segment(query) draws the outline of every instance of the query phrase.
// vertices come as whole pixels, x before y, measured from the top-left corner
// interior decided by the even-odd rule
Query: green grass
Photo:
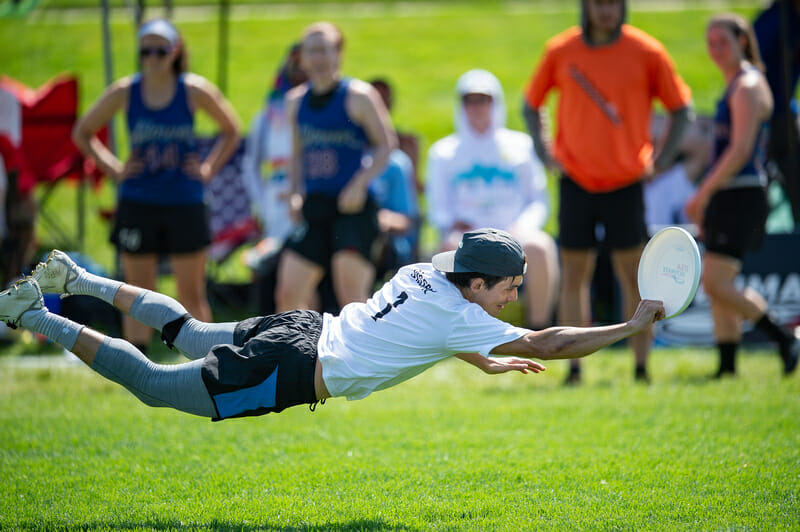
[[[278,415],[213,423],[169,410],[146,408],[121,387],[107,382],[84,367],[24,369],[5,357],[0,374],[0,464],[0,530],[540,530],[798,530],[800,521],[800,379],[780,377],[778,357],[766,352],[746,352],[740,356],[740,377],[717,382],[704,379],[716,366],[710,350],[657,350],[652,357],[653,385],[633,384],[630,353],[612,348],[585,361],[586,385],[569,390],[559,386],[566,364],[553,362],[545,374],[487,376],[456,360],[444,362],[411,381],[356,402],[333,399],[312,414],[300,406]]]

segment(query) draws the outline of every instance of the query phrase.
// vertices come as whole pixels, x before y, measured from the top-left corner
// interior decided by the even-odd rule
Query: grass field
[[[332,400],[312,414],[299,407],[278,415],[214,423],[162,409],[146,408],[124,390],[80,366],[60,366],[56,357],[23,358],[19,354],[54,351],[53,347],[33,342],[0,353],[0,383],[0,530],[576,530],[800,530],[800,377],[782,378],[777,357],[764,351],[742,351],[738,378],[714,382],[704,378],[715,370],[715,356],[710,349],[656,349],[652,358],[653,385],[643,387],[632,382],[632,357],[626,349],[608,349],[585,362],[585,386],[570,390],[560,386],[567,364],[554,362],[543,375],[486,376],[455,360],[442,363],[412,381],[357,402]],[[546,38],[578,21],[573,2],[425,2],[319,5],[308,1],[292,6],[258,6],[233,12],[227,94],[246,126],[258,108],[285,48],[307,24],[322,17],[340,24],[348,38],[344,71],[357,77],[390,76],[397,92],[395,125],[420,134],[424,147],[452,130],[453,86],[458,75],[475,66],[491,69],[505,85],[511,128],[523,128],[518,106],[521,90],[538,59]],[[99,10],[60,11],[54,7],[79,3],[51,0],[24,20],[0,19],[0,71],[34,87],[63,71],[80,75],[82,109],[100,93],[104,85]],[[651,3],[631,13],[631,22],[663,40],[693,91],[697,110],[708,113],[723,83],[704,52],[703,28],[712,10],[697,4]],[[190,45],[192,70],[217,81],[215,9],[179,10],[176,20]],[[114,255],[96,210],[114,205],[113,189],[107,185],[88,197],[87,253],[111,269]],[[129,16],[117,13],[112,21],[115,78],[132,72],[134,62],[133,31]],[[51,204],[66,229],[74,227],[75,188],[60,185]],[[759,2],[715,3],[714,11],[730,6],[751,17]],[[41,227],[42,247],[60,244],[45,226]]]
[[[11,530],[559,530],[798,530],[800,526],[800,380],[781,378],[777,356],[755,351],[740,358],[741,377],[717,382],[703,378],[715,368],[711,355],[688,350],[657,351],[652,360],[654,384],[647,386],[632,384],[630,354],[613,348],[586,361],[587,385],[571,390],[559,386],[565,367],[554,362],[545,374],[489,377],[456,360],[444,362],[412,381],[357,402],[333,399],[312,414],[300,406],[277,415],[213,423],[174,412],[145,407],[120,387],[103,380],[84,367],[24,369],[0,363],[0,475],[0,530]]]

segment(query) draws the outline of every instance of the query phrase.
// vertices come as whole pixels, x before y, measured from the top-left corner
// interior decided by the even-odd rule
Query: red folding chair
[[[80,249],[84,237],[83,187],[78,187],[78,234],[71,238],[64,229],[64,224],[59,222],[55,206],[51,211],[47,204],[56,184],[65,179],[76,181],[81,184],[89,180],[97,187],[103,177],[91,159],[84,156],[71,141],[71,133],[77,118],[78,96],[78,79],[72,75],[60,74],[37,89],[32,89],[17,81],[5,76],[0,77],[0,86],[18,97],[22,110],[22,138],[15,162],[18,191],[23,196],[31,193],[35,186],[40,185],[46,187],[39,201],[39,214],[50,230],[58,235],[62,245],[70,249]],[[98,134],[101,141],[107,143],[107,131],[104,127]]]

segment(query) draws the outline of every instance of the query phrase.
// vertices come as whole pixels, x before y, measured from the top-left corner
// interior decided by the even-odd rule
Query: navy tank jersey
[[[186,156],[195,151],[194,117],[189,105],[187,91],[183,75],[178,77],[174,98],[165,108],[151,109],[146,106],[142,98],[141,75],[136,75],[130,88],[127,118],[132,155],[144,163],[144,171],[123,181],[118,190],[119,198],[140,203],[166,205],[188,205],[204,203],[204,188],[202,182],[187,175],[183,170]]]
[[[741,169],[727,184],[725,188],[735,188],[745,186],[765,186],[767,177],[765,166],[766,156],[766,148],[769,131],[769,124],[767,120],[760,124],[754,149]],[[713,157],[711,165],[715,164],[730,144],[732,127],[730,106],[728,102],[733,86],[738,78],[748,70],[742,68],[728,85],[722,98],[717,102],[716,113],[714,119],[714,142]]]
[[[346,112],[345,103],[350,80],[346,78],[341,80],[328,102],[321,107],[311,106],[311,89],[306,92],[300,103],[297,116],[298,130],[302,143],[303,170],[306,193],[336,196],[345,186],[361,166],[368,142],[365,130],[350,120]]]

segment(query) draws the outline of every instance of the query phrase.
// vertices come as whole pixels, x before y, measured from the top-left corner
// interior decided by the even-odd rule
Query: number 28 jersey
[[[365,303],[353,303],[346,305],[338,316],[324,314],[322,331],[318,346],[318,353],[322,368],[323,379],[332,396],[345,396],[350,400],[361,399],[373,392],[387,388],[414,377],[436,363],[457,353],[478,352],[487,357],[493,348],[521,337],[530,331],[509,324],[491,316],[482,307],[465,299],[459,289],[428,262],[405,266]]]
[[[353,122],[347,112],[346,105],[350,78],[343,78],[337,86],[328,102],[317,108],[312,105],[312,93],[310,86],[300,101],[297,117],[297,127],[302,146],[302,165],[306,194],[320,194],[335,198],[361,167],[368,143],[366,132],[361,126]]]

